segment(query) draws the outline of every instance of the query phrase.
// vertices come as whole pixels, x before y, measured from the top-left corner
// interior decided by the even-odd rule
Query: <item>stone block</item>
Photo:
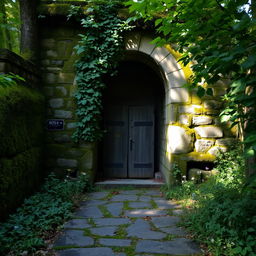
[[[63,143],[68,143],[72,141],[71,136],[70,134],[62,133],[54,133],[53,138],[54,142]]]
[[[67,123],[66,126],[67,129],[75,129],[77,126],[77,122],[69,122],[71,123]]]
[[[61,110],[54,110],[54,117],[57,118],[71,119],[73,116],[72,112],[71,111]]]
[[[47,39],[43,39],[42,42],[42,47],[47,49],[51,49],[55,47],[56,46],[56,42],[55,39],[51,38],[45,38]]]
[[[197,127],[193,129],[198,133],[198,134],[200,137],[205,138],[219,138],[223,137],[223,132],[221,128],[216,126],[200,126],[202,127]]]
[[[67,89],[65,87],[61,86],[59,86],[55,87],[55,89],[56,95],[61,96],[66,96],[67,94]]]
[[[51,66],[58,67],[63,67],[64,63],[64,61],[62,60],[52,60],[50,61],[51,65]]]
[[[214,144],[214,140],[209,140],[199,139],[197,140],[196,140],[195,144],[195,148],[196,152],[207,152]]]
[[[234,138],[223,138],[225,139],[220,139],[216,140],[216,145],[219,146],[229,147],[236,144],[237,142],[238,141]]]
[[[43,79],[45,83],[50,84],[56,83],[57,79],[57,75],[54,73],[45,73]]]
[[[166,124],[172,123],[176,122],[176,113],[177,115],[176,106],[174,105],[170,104],[166,106],[165,115]]]
[[[215,146],[211,148],[208,152],[210,154],[214,156],[216,156],[221,152],[225,152],[228,150],[226,149],[228,148],[219,146]]]
[[[192,120],[192,124],[195,125],[207,125],[212,124],[213,119],[211,118],[213,117],[207,116],[193,116]]]
[[[171,88],[168,92],[168,99],[167,104],[172,103],[185,103],[189,102],[190,99],[188,90],[185,88]]]
[[[190,126],[191,122],[190,121],[190,117],[187,115],[182,114],[182,115],[179,116],[178,121],[179,123],[187,126]]]
[[[73,73],[59,73],[58,79],[58,83],[67,83],[72,84],[74,82],[75,74]]]
[[[187,153],[193,150],[192,144],[193,140],[191,134],[188,133],[184,128],[177,126],[168,126],[167,137],[167,141],[168,139],[167,145],[169,152],[176,154],[183,153]]]
[[[46,50],[46,56],[49,57],[56,58],[58,55],[56,51],[52,50],[48,50],[47,52]]]
[[[203,106],[204,104],[204,108],[212,110],[219,110],[222,106],[222,102],[214,100],[206,100],[205,102],[204,100]]]
[[[69,159],[59,158],[58,160],[57,158],[57,163],[59,167],[61,167],[72,168],[77,167],[78,163],[77,160],[73,159]]]
[[[54,73],[58,74],[61,70],[61,68],[57,67],[46,67],[46,71],[53,73]]]
[[[80,158],[79,163],[79,169],[82,171],[88,170],[89,168],[89,170],[93,169],[94,161],[94,157],[93,150],[89,150],[89,148],[84,155]]]
[[[57,52],[58,56],[60,56],[62,58],[66,58],[71,56],[73,50],[74,44],[73,40],[67,39],[63,40],[58,41],[57,46]]]
[[[179,113],[197,114],[198,114],[202,112],[203,112],[203,110],[202,106],[198,105],[183,105],[185,106],[180,106],[179,109]]]
[[[160,62],[161,61],[167,56],[171,53],[164,47],[156,47],[151,54],[151,58],[152,56],[156,61]]]
[[[179,65],[177,61],[173,56],[173,55],[169,54],[171,55],[169,55],[160,62],[160,64],[162,67],[165,73],[168,73],[166,74],[180,70],[182,70],[180,65]]]
[[[59,98],[54,98],[49,100],[49,104],[51,108],[58,108],[63,107],[64,103],[63,105],[64,102],[63,99]]]
[[[187,83],[183,70],[179,70],[168,74],[167,77],[168,82],[169,86],[169,88],[177,87],[181,87],[185,84]]]
[[[138,50],[140,42],[141,35],[138,33],[129,33],[127,37],[125,39],[125,49],[128,50]]]
[[[139,51],[143,52],[149,55],[150,55],[155,47],[155,45],[150,42],[153,40],[151,37],[143,36],[141,39],[139,49]]]

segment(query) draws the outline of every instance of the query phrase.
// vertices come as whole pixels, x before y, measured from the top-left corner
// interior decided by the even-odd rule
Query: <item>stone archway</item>
[[[164,114],[165,112],[162,143],[158,146],[161,148],[160,163],[160,171],[164,176],[166,181],[169,183],[170,179],[170,171],[172,167],[173,159],[173,154],[184,154],[192,151],[192,137],[188,127],[188,120],[186,120],[186,116],[178,115],[177,108],[186,108],[186,105],[191,104],[191,96],[187,89],[183,88],[183,86],[187,81],[183,69],[168,49],[164,47],[157,47],[150,43],[153,38],[149,36],[138,33],[132,33],[127,36],[125,46],[127,51],[144,53],[146,55],[156,63],[156,65],[161,73],[165,86]]]

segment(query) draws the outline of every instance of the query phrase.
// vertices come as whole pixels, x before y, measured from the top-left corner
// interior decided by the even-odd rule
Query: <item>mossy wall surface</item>
[[[76,107],[73,95],[76,89],[75,80],[75,73],[74,64],[77,58],[73,47],[78,43],[79,39],[78,34],[83,32],[79,29],[79,24],[73,23],[65,17],[57,16],[43,18],[40,28],[41,54],[41,68],[43,80],[43,91],[46,98],[46,105],[47,109],[46,120],[64,120],[64,126],[62,130],[54,130],[48,129],[46,132],[46,159],[47,169],[51,170],[60,175],[64,175],[70,171],[75,173],[84,172],[90,173],[93,178],[96,168],[96,145],[92,143],[88,143],[76,144],[72,139],[72,135],[76,128],[76,117],[75,113]]]
[[[24,199],[28,195],[38,187],[43,174],[43,157],[44,119],[44,97],[36,90],[16,85],[18,86],[0,87],[0,185],[0,219],[6,217],[8,213],[14,210]]]

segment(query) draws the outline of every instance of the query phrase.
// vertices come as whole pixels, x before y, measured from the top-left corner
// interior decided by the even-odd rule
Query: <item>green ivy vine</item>
[[[102,106],[102,95],[105,85],[102,78],[107,74],[114,75],[123,50],[124,40],[123,33],[130,29],[128,22],[120,19],[117,12],[120,7],[120,3],[112,1],[107,2],[103,1],[99,2],[94,1],[90,1],[84,15],[80,8],[74,5],[69,16],[81,17],[81,23],[83,30],[83,34],[80,34],[81,39],[75,49],[80,59],[75,63],[76,71],[76,77],[77,91],[75,94],[75,98],[77,106],[76,114],[78,118],[77,128],[73,136],[76,142],[80,141],[93,142],[100,140],[103,134],[103,131],[100,125]]]

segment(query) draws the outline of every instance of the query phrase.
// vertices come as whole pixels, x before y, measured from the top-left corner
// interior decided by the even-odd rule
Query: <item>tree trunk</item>
[[[256,157],[254,156],[252,157],[248,157],[246,161],[246,173],[247,177],[248,177],[256,173]],[[252,17],[255,18],[256,14],[256,2],[255,0],[251,0],[251,5]],[[254,88],[250,88],[249,93],[250,94],[256,93],[254,91]],[[256,72],[256,70],[254,69],[250,70],[253,72]],[[255,111],[255,108],[252,109],[250,111]]]
[[[8,30],[4,27],[4,26],[0,28],[0,39],[1,37],[0,44],[0,48],[6,48],[10,50],[12,50],[11,48],[10,35]],[[5,25],[7,25],[6,11],[5,4],[5,0],[2,0],[0,3],[0,15],[1,13],[0,20],[0,24]]]
[[[20,47],[22,56],[27,59],[32,60],[30,61],[36,62],[37,58],[38,35],[37,24],[37,0],[19,0],[20,4],[20,13],[22,25],[21,26],[21,43]]]

